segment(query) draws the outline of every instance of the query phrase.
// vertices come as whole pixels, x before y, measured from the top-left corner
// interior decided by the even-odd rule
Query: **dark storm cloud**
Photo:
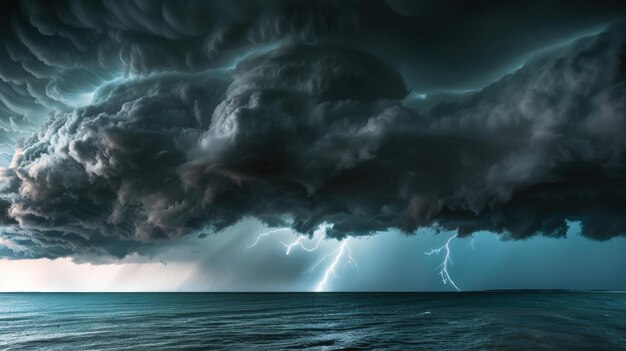
[[[624,87],[626,54],[623,23],[595,37],[552,52],[482,90],[463,95],[444,93],[417,100],[415,93],[483,87],[537,50],[598,28],[626,13],[623,1],[529,1],[523,3],[389,0],[384,2],[261,1],[23,1],[2,3],[0,62],[0,157],[7,166],[16,147],[11,168],[1,171],[1,257],[122,256],[189,233],[226,228],[245,217],[256,217],[271,225],[287,225],[308,234],[324,222],[332,223],[331,236],[361,235],[396,227],[408,232],[427,225],[459,230],[462,236],[481,229],[503,232],[515,239],[537,234],[564,236],[567,220],[582,221],[584,234],[598,240],[624,234]]]
[[[19,189],[18,200],[12,200],[12,205],[6,212],[15,222],[12,226],[19,229],[18,233],[29,233],[24,240],[32,240],[45,249],[52,244],[66,256],[74,251],[93,250],[88,246],[98,246],[127,239],[140,241],[178,235],[185,231],[185,223],[171,219],[178,224],[162,227],[160,221],[169,222],[168,211],[175,212],[178,206],[185,207],[184,194],[175,169],[185,157],[184,152],[209,125],[211,113],[220,100],[230,79],[219,74],[207,73],[199,75],[164,74],[135,82],[103,87],[93,105],[70,112],[53,114],[37,133],[25,141],[18,168],[6,170],[3,178],[7,194]],[[132,247],[132,243],[120,243],[119,248]],[[108,254],[119,255],[107,248]],[[167,195],[178,197],[179,201]]]
[[[409,232],[426,225],[459,230],[462,236],[482,229],[503,232],[513,239],[535,235],[564,236],[568,221],[581,221],[583,235],[600,240],[625,234],[626,184],[625,154],[626,92],[623,67],[626,27],[620,24],[601,34],[548,53],[484,89],[461,99],[439,98],[439,102],[417,112],[407,100],[408,91],[401,75],[370,53],[334,44],[312,44],[293,39],[270,51],[244,59],[230,75],[216,69],[194,74],[164,73],[102,86],[90,106],[52,114],[40,130],[22,144],[23,154],[14,167],[3,171],[4,240],[9,242],[3,255],[14,257],[41,257],[111,255],[120,257],[165,240],[208,229],[219,231],[246,217],[256,217],[271,225],[287,225],[308,234],[324,222],[333,224],[328,236],[362,235],[397,227]]]

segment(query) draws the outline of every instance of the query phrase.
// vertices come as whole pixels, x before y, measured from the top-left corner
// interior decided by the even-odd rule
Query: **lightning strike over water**
[[[452,260],[450,256],[450,249],[449,245],[452,240],[457,237],[457,233],[448,239],[444,245],[438,248],[429,251],[424,253],[427,255],[439,254],[443,250],[445,250],[445,256],[443,262],[437,267],[441,267],[439,274],[441,277],[444,284],[450,283],[457,291],[461,291],[452,279],[449,274],[448,267],[448,262],[452,263]]]
[[[342,257],[347,250],[348,252],[349,262],[353,262],[350,249],[347,246],[349,239],[345,239],[337,250],[334,251],[335,255],[333,260],[326,270],[320,281],[317,285],[315,291],[318,292],[324,291],[327,284],[331,276],[334,278],[337,277],[335,270],[337,265]]]
[[[334,257],[330,264],[326,269],[321,279],[316,286],[315,292],[319,292],[324,290],[331,276],[337,278],[336,269],[342,257],[346,256],[346,260],[345,265],[349,265],[356,270],[358,267],[357,263],[352,256],[352,252],[348,245],[349,239],[345,239],[338,248],[320,258],[315,264],[305,271],[305,273],[312,273],[315,269],[329,258]],[[280,242],[286,249],[285,254],[289,255],[294,248],[298,247],[307,252],[312,252],[318,250],[324,238],[326,238],[326,229],[331,226],[323,224],[314,232],[312,238],[302,235],[295,240],[288,243],[281,241]],[[289,228],[280,228],[259,234],[256,238],[254,242],[245,248],[248,249],[256,246],[260,240],[267,236],[283,231],[291,230]],[[317,237],[314,246],[308,247],[302,242],[305,240],[312,240]]]

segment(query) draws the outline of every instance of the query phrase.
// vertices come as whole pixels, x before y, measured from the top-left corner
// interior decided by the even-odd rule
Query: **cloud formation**
[[[27,0],[23,1],[3,1],[0,5],[0,102],[0,162],[8,164],[14,143],[37,129],[50,110],[65,112],[87,104],[94,89],[121,76],[143,76],[161,72],[191,72],[230,65],[251,49],[291,38],[309,41],[330,41],[375,52],[398,68],[412,88],[425,92],[440,89],[462,89],[482,87],[520,62],[519,58],[538,47],[544,47],[618,19],[626,15],[626,8],[620,0],[550,2],[534,0],[514,5],[488,1],[476,1],[469,5],[464,1],[415,1],[405,0],[337,2],[329,1],[275,1],[267,2],[240,0],[228,1],[78,1],[74,0],[56,1]]]
[[[349,10],[340,5],[320,4],[312,1],[290,6],[289,2],[269,4],[246,1],[94,1],[86,2],[73,0],[52,2],[36,0],[6,1],[0,5],[0,40],[4,43],[0,47],[0,164],[8,165],[15,143],[37,129],[46,118],[49,111],[67,112],[89,103],[93,91],[103,84],[121,77],[145,76],[161,72],[191,73],[231,64],[252,47],[289,37],[320,37],[339,32],[351,32],[355,25]]]
[[[412,99],[403,76],[381,55],[356,47],[292,38],[263,53],[253,54],[239,62],[233,72],[202,66],[188,66],[198,73],[180,71],[112,81],[100,87],[88,106],[53,112],[35,134],[22,142],[10,168],[2,170],[3,247],[0,255],[11,257],[112,256],[121,257],[190,233],[221,230],[251,216],[271,225],[289,226],[302,233],[312,233],[321,223],[332,223],[328,236],[365,235],[395,227],[410,232],[428,226],[459,230],[460,236],[487,229],[517,239],[535,235],[564,236],[568,221],[581,221],[583,235],[600,240],[626,234],[626,143],[625,68],[626,27],[622,22],[594,36],[544,54],[486,88],[459,98],[439,98],[437,103]],[[151,25],[146,19],[144,29],[158,28],[162,36],[176,38],[180,33],[171,28]],[[59,78],[56,88],[64,97],[75,87]],[[94,81],[90,71],[84,71],[84,84]],[[426,104],[428,108],[415,108],[414,104]]]

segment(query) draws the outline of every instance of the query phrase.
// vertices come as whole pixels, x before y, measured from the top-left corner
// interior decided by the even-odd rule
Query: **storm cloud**
[[[329,237],[368,235],[396,227],[410,234],[422,226],[458,231],[462,237],[485,229],[516,240],[536,235],[565,236],[568,221],[581,222],[582,234],[597,241],[626,234],[626,69],[626,24],[617,22],[601,32],[539,54],[516,71],[479,90],[463,94],[415,94],[418,64],[409,65],[413,54],[399,52],[407,43],[385,45],[373,35],[376,28],[368,5],[353,11],[351,5],[302,3],[297,6],[218,3],[67,2],[50,5],[13,6],[17,18],[8,25],[5,49],[15,69],[3,69],[3,102],[14,113],[6,113],[7,142],[17,147],[11,165],[0,174],[2,222],[0,255],[11,258],[124,256],[134,252],[142,253],[185,235],[221,231],[246,218],[254,217],[271,226],[287,226],[308,235],[325,223],[333,225],[326,231]],[[403,2],[389,2],[380,16],[420,17],[435,9],[417,9]],[[435,90],[450,80],[424,77]],[[389,34],[403,27],[402,22],[384,30]],[[31,122],[34,134],[16,124]]]

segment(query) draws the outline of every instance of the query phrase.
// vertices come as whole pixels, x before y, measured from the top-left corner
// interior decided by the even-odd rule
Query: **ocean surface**
[[[477,293],[8,293],[0,294],[0,350],[188,350],[268,350],[309,348],[323,350],[345,349],[460,350],[626,350],[626,293],[499,292]]]

